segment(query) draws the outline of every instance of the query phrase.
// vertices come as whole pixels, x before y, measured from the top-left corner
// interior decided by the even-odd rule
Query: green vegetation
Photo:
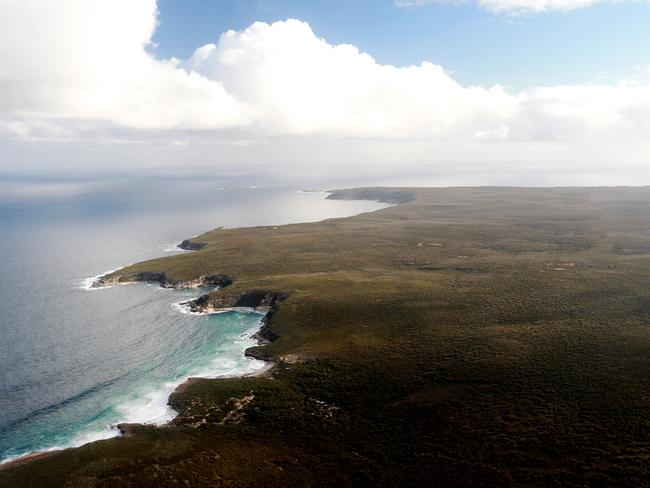
[[[583,189],[451,188],[447,189],[369,189],[334,193],[341,198],[369,197],[404,203],[381,211],[316,223],[213,231],[194,239],[207,245],[192,253],[139,263],[117,274],[163,272],[169,280],[186,281],[207,275],[226,274],[235,282],[210,298],[235,297],[256,288],[289,294],[271,323],[279,338],[261,349],[279,365],[264,377],[192,381],[170,399],[182,414],[166,428],[135,427],[123,438],[103,441],[0,470],[0,486],[335,486],[367,485],[390,486],[506,486],[510,485],[643,486],[650,477],[650,188]]]

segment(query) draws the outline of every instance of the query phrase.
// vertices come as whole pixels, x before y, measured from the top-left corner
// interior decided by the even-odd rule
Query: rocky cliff
[[[262,320],[260,330],[254,335],[262,345],[276,340],[279,336],[272,328],[272,322],[281,302],[287,299],[289,295],[285,293],[268,290],[257,289],[238,294],[231,292],[223,291],[203,295],[197,299],[184,303],[194,313],[208,313],[231,308],[244,307],[267,312]],[[252,357],[265,360],[269,359],[258,346],[246,350],[246,355]]]
[[[121,273],[119,271],[99,278],[92,284],[92,288],[97,288],[119,284],[138,282],[143,282],[158,283],[164,288],[174,288],[178,289],[185,288],[194,288],[212,286],[225,287],[232,284],[233,280],[227,276],[218,274],[214,275],[203,275],[196,279],[192,280],[182,281],[170,280],[161,272],[143,272]]]

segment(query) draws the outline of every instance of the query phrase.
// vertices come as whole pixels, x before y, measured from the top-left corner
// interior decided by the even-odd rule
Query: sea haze
[[[231,227],[281,224],[347,216],[386,206],[375,202],[326,200],[323,192],[300,192],[291,188],[246,188],[218,178],[185,176],[57,179],[12,176],[0,181],[0,229],[2,252],[0,263],[0,302],[3,308],[0,323],[0,462],[36,451],[76,445],[118,434],[114,426],[118,421],[164,423],[175,415],[166,404],[169,393],[189,376],[233,376],[257,370],[263,363],[243,356],[243,350],[253,344],[252,334],[258,328],[261,315],[239,311],[203,316],[185,314],[173,305],[201,294],[201,290],[168,290],[145,284],[122,285],[100,290],[87,290],[88,278],[137,261],[179,252],[174,245],[183,239],[220,226]]]

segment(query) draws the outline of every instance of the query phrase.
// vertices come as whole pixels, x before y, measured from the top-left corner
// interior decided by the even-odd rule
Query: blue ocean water
[[[47,178],[3,175],[0,188],[0,462],[36,451],[70,446],[117,435],[114,425],[119,422],[163,423],[175,415],[167,405],[168,394],[189,376],[232,376],[254,371],[263,364],[243,355],[259,325],[260,314],[239,311],[201,316],[184,314],[173,305],[201,294],[200,290],[166,290],[153,285],[135,284],[88,291],[88,278],[143,259],[176,253],[175,243],[218,226],[229,227],[282,224],[351,215],[385,206],[375,202],[325,200],[324,193],[300,192],[290,188],[238,188],[214,176],[179,176]]]

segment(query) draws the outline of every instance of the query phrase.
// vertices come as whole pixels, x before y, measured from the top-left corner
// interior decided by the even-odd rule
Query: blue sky
[[[271,22],[291,18],[307,21],[317,35],[334,44],[349,43],[372,55],[379,63],[400,66],[420,63],[425,60],[441,65],[463,84],[492,85],[498,83],[515,90],[542,85],[579,84],[595,81],[615,82],[630,77],[636,65],[650,65],[650,4],[644,2],[606,3],[572,11],[517,15],[495,13],[471,3],[453,5],[436,3],[409,7],[399,7],[391,0],[221,0],[208,2],[200,0],[160,0],[158,4],[160,24],[154,38],[158,45],[154,52],[161,58],[174,56],[185,60],[199,45],[217,41],[219,34],[229,29],[242,30],[255,21]]]

